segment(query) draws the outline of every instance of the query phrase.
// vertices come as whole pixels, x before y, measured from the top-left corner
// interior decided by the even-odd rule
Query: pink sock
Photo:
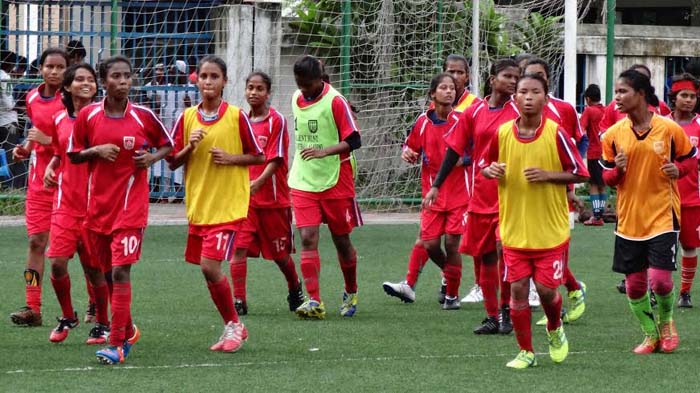
[[[460,264],[453,264],[447,263],[443,271],[444,277],[447,283],[446,290],[446,296],[453,298],[458,296],[458,294],[461,278],[462,272],[461,257],[460,260]]]
[[[310,299],[320,301],[319,281],[320,269],[320,258],[317,250],[301,251],[301,262],[300,267],[304,280],[306,289]]]
[[[62,316],[65,318],[71,319],[75,318],[74,310],[72,305],[71,294],[71,283],[69,274],[66,274],[57,279],[51,274],[51,282],[55,292],[62,311]]]
[[[352,250],[352,254],[350,259],[345,260],[339,253],[338,256],[339,263],[343,274],[345,283],[345,293],[357,293],[357,282],[356,278],[357,268],[357,258],[355,250]]]
[[[484,300],[484,306],[488,316],[492,317],[496,317],[498,313],[498,294],[497,294],[499,285],[498,268],[497,262],[492,264],[482,264],[480,272],[481,275],[480,280],[480,285],[482,289]]]
[[[408,270],[406,277],[407,284],[411,287],[415,287],[418,277],[423,268],[427,262],[429,258],[427,251],[422,244],[414,244],[413,248],[409,257]]]

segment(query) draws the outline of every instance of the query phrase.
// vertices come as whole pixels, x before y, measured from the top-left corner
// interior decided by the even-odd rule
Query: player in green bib
[[[295,153],[290,171],[289,180],[296,223],[302,241],[301,262],[300,266],[309,298],[295,312],[302,318],[325,319],[325,307],[320,297],[319,288],[320,258],[318,251],[319,225],[326,222],[331,233],[345,281],[345,288],[339,314],[349,318],[356,312],[357,298],[356,267],[356,253],[349,236],[353,228],[362,224],[360,212],[355,200],[354,173],[355,162],[353,152],[361,146],[360,133],[347,100],[329,84],[323,81],[323,70],[320,61],[312,56],[302,56],[294,65],[295,82],[299,88],[293,96],[292,105],[294,117],[294,139]]]

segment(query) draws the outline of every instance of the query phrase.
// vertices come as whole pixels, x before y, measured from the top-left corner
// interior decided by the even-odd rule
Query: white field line
[[[356,362],[388,362],[418,360],[470,359],[475,358],[502,358],[512,357],[514,353],[502,354],[464,354],[442,355],[395,356],[324,359],[301,360],[297,359],[291,360],[250,362],[214,363],[140,366],[120,365],[112,367],[108,366],[94,366],[71,368],[33,369],[19,369],[1,371],[4,375],[21,374],[67,373],[76,372],[89,372],[107,369],[122,370],[157,370],[199,368],[243,367],[274,366],[290,364],[299,365],[300,363],[313,364]],[[600,355],[614,353],[629,353],[632,359],[632,353],[628,351],[571,351],[568,355]],[[675,352],[696,351],[700,348],[682,348]],[[536,354],[541,357],[549,355],[543,351]]]

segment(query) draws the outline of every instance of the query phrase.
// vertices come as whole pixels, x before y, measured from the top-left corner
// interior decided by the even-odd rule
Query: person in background
[[[69,62],[70,62],[69,66],[75,64],[79,64],[84,62],[87,55],[86,49],[80,40],[70,40],[67,44],[65,49],[69,57]]]

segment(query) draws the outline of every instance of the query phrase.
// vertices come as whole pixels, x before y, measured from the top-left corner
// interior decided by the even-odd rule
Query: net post
[[[442,0],[437,0],[437,29],[438,27],[437,35],[438,33],[437,40],[437,66],[438,70],[442,70],[443,46],[443,4]]]
[[[350,55],[351,33],[351,13],[352,11],[351,0],[343,0],[342,9],[342,35],[343,33],[341,49],[341,73],[340,86],[341,92],[344,96],[348,96],[350,92],[349,90],[350,82]]]
[[[481,96],[480,85],[480,74],[479,51],[479,43],[480,45],[479,36],[480,0],[472,0],[472,60],[470,76],[471,82],[471,92],[478,96]]]
[[[110,38],[110,54],[113,56],[117,54],[117,32],[118,10],[118,0],[111,0],[111,15]]]
[[[614,56],[615,16],[616,0],[607,0],[607,7],[606,16],[607,20],[606,53],[606,102],[611,102],[614,88],[613,84],[614,68]]]
[[[565,5],[565,19],[564,62],[564,92],[563,96],[564,100],[574,105],[576,104],[577,63],[576,58],[577,51],[576,47],[577,25],[577,0],[566,0]]]

